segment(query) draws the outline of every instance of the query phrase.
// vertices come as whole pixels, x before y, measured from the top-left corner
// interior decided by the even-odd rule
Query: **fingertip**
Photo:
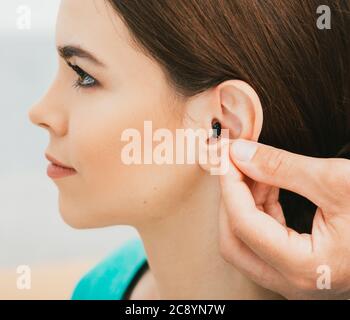
[[[246,140],[240,139],[236,139],[238,140],[233,141],[230,147],[230,156],[235,160],[243,162],[249,162],[254,156],[256,152],[258,147],[258,143],[253,141]]]

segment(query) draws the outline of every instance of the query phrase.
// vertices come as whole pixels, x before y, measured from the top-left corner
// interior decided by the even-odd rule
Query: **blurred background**
[[[48,134],[30,123],[27,114],[30,107],[44,95],[55,75],[57,64],[55,45],[55,24],[60,0],[0,0],[0,91],[1,95],[0,140],[0,293],[0,299],[69,299],[75,284],[86,271],[129,238],[137,236],[136,230],[127,226],[112,227],[93,230],[75,230],[64,223],[58,211],[58,192],[53,182],[46,175],[47,160],[43,157],[48,141]],[[31,274],[30,289],[18,288],[17,282],[20,275],[18,267],[23,265],[28,266]]]

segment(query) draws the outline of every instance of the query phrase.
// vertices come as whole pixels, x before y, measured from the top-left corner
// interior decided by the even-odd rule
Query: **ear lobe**
[[[222,112],[221,124],[223,128],[229,129],[231,139],[243,138],[249,140],[257,141],[262,129],[263,115],[261,103],[259,98],[254,89],[250,85],[243,81],[239,80],[229,80],[222,83],[216,88],[219,96]]]
[[[200,150],[200,157],[205,160],[204,162],[199,160],[199,163],[202,169],[213,175],[225,174],[228,169],[228,164],[226,159],[229,159],[229,137],[228,139],[229,134],[227,129],[223,129],[221,137],[215,138],[210,138],[211,141],[200,145],[199,152]]]

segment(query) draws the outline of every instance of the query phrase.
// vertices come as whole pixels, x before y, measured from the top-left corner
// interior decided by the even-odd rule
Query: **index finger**
[[[345,159],[325,158],[316,158],[297,154],[263,144],[241,139],[232,142],[230,149],[230,156],[235,165],[246,175],[254,180],[258,181],[292,191],[306,197],[318,206],[324,209],[334,208],[335,205],[347,203],[349,206],[350,182],[350,161]]]
[[[256,208],[254,199],[248,187],[244,182],[242,177],[235,173],[229,173],[237,170],[230,161],[230,168],[229,172],[225,175],[220,176],[220,180],[223,202],[224,202],[231,230],[238,237],[262,259],[266,261],[273,267],[282,272],[293,267],[297,263],[302,263],[307,259],[309,259],[313,252],[311,235],[302,235],[282,225],[271,216]]]

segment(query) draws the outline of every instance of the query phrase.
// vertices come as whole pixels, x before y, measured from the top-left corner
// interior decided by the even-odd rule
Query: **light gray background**
[[[1,112],[0,125],[0,267],[11,268],[21,264],[28,265],[75,259],[84,259],[104,256],[117,247],[126,239],[138,235],[132,227],[122,226],[91,230],[75,230],[64,223],[58,211],[58,192],[56,186],[46,175],[47,160],[43,157],[48,141],[48,135],[43,129],[33,126],[28,119],[27,112],[31,105],[40,99],[47,89],[56,72],[57,64],[54,34],[55,23],[59,2],[58,0],[0,0],[0,91],[1,97],[0,108]],[[20,30],[17,24],[19,15],[17,11],[20,5],[27,5],[31,11],[31,29]]]

